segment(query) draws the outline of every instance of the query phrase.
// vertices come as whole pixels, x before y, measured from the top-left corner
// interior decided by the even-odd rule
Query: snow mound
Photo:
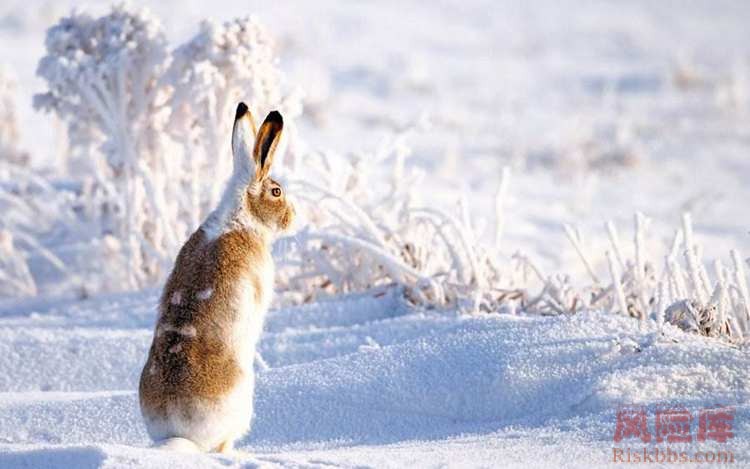
[[[510,316],[456,319],[447,324],[429,316],[422,318],[422,333],[390,347],[364,346],[359,352],[326,360],[271,369],[260,379],[257,407],[258,417],[247,443],[258,441],[270,444],[334,440],[356,443],[385,443],[407,439],[445,437],[465,431],[483,431],[514,423],[533,427],[583,414],[598,414],[614,423],[614,412],[619,404],[651,405],[674,402],[697,406],[716,401],[728,405],[744,405],[749,396],[745,384],[750,382],[749,358],[745,352],[680,334],[677,342],[639,331],[636,320],[591,312],[567,318],[521,318]],[[601,439],[611,438],[611,434],[598,435]]]

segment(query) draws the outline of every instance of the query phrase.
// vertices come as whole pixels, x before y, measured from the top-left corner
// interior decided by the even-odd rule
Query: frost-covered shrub
[[[68,125],[69,140],[75,157],[85,160],[89,170],[79,175],[87,204],[82,211],[88,218],[99,222],[99,236],[112,234],[124,251],[116,256],[128,263],[113,270],[128,272],[125,284],[132,288],[151,284],[164,278],[173,257],[190,230],[195,228],[216,200],[226,171],[232,107],[240,98],[260,107],[288,110],[289,129],[294,129],[290,118],[300,111],[293,96],[282,102],[279,71],[276,66],[270,37],[254,19],[235,20],[220,26],[205,22],[196,37],[171,52],[158,21],[146,11],[118,5],[108,14],[97,18],[76,12],[48,30],[46,44],[47,54],[39,63],[38,73],[48,84],[48,91],[35,97],[35,106],[53,112]]]
[[[518,269],[500,269],[496,248],[479,243],[481,233],[469,218],[465,201],[460,202],[456,215],[431,204],[421,191],[424,174],[418,170],[405,171],[405,159],[410,151],[406,141],[415,128],[409,128],[373,153],[348,157],[330,153],[313,153],[304,155],[304,172],[291,171],[287,174],[290,190],[298,199],[302,230],[280,243],[279,292],[287,301],[310,301],[320,296],[375,290],[388,286],[402,288],[408,301],[427,307],[456,307],[463,311],[494,311],[500,306],[519,299],[515,277],[524,267],[523,263],[513,263]],[[507,173],[500,188],[498,204],[501,205],[507,186]]]
[[[89,146],[93,143],[102,143],[101,149],[112,171],[118,176],[130,169],[138,158],[154,158],[165,119],[159,101],[164,99],[160,78],[166,65],[167,45],[160,23],[145,10],[130,10],[118,5],[107,15],[97,18],[75,11],[48,30],[45,43],[47,55],[40,60],[37,72],[48,84],[49,91],[35,96],[34,103],[37,108],[53,111],[68,123],[72,146]]]
[[[97,18],[75,12],[48,30],[46,41],[47,55],[39,62],[38,73],[47,83],[50,90],[34,98],[35,107],[52,111],[68,125],[69,141],[75,155],[86,158],[92,174],[85,174],[96,182],[91,186],[105,199],[99,207],[102,233],[112,232],[125,243],[130,262],[128,284],[135,286],[159,277],[167,255],[179,241],[182,227],[176,216],[176,200],[169,196],[171,169],[165,154],[168,150],[168,144],[163,137],[168,111],[163,105],[165,89],[160,79],[166,67],[167,45],[159,22],[145,10],[130,10],[118,5],[107,15]]]
[[[703,335],[723,337],[735,342],[745,341],[750,333],[750,301],[744,263],[735,249],[730,252],[732,268],[728,270],[718,258],[713,265],[714,278],[713,282],[701,258],[702,249],[693,239],[691,216],[687,213],[683,218],[683,227],[676,234],[672,250],[665,260],[665,267],[661,281],[657,286],[657,306],[655,313],[658,318],[662,313],[662,308],[666,308],[664,319],[686,330],[697,332]],[[677,259],[680,246],[685,268],[681,267]]]
[[[29,168],[10,162],[0,161],[0,213],[4,214],[0,219],[0,231],[2,235],[2,252],[0,262],[0,295],[17,296],[31,296],[41,290],[40,283],[34,275],[35,270],[46,273],[45,277],[56,277],[55,290],[49,292],[57,294],[76,289],[81,285],[78,274],[67,266],[53,250],[46,245],[49,238],[78,240],[85,239],[86,231],[75,212],[80,201],[73,191],[56,187],[43,176]]]
[[[589,255],[572,228],[566,226],[566,231],[592,280],[591,286],[580,290],[577,296],[579,309],[605,309],[642,319],[653,318],[660,324],[667,322],[677,326],[684,330],[714,337],[721,337],[734,342],[743,342],[750,333],[750,299],[743,260],[736,251],[731,251],[732,269],[726,269],[720,260],[715,261],[713,282],[701,258],[701,249],[694,239],[690,214],[684,215],[681,229],[677,230],[668,253],[660,264],[649,257],[646,236],[648,221],[642,214],[635,214],[633,245],[634,258],[629,259],[625,257],[617,230],[610,221],[606,225],[611,247],[606,256],[609,267],[609,281],[603,281],[595,274]]]

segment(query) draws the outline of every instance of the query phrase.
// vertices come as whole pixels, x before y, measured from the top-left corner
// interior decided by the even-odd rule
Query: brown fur
[[[148,359],[141,376],[140,391],[142,405],[160,414],[166,414],[166,404],[182,397],[200,398],[210,400],[219,398],[231,391],[241,372],[230,344],[224,343],[225,328],[232,327],[237,313],[232,307],[236,284],[244,278],[248,278],[258,296],[263,282],[251,267],[253,263],[259,263],[265,249],[258,237],[246,231],[231,231],[212,241],[207,240],[201,228],[192,235],[179,254],[160,301],[161,314]],[[196,337],[190,337],[175,331],[185,327],[195,327]],[[200,291],[213,289],[211,297],[205,300],[197,299]],[[180,292],[180,304],[171,303],[174,292]],[[169,352],[176,345],[180,345],[179,352]],[[159,329],[165,325],[171,326],[165,333]]]
[[[287,229],[290,225],[295,215],[293,206],[287,202],[283,189],[280,197],[276,197],[272,195],[272,191],[275,187],[281,189],[280,184],[271,178],[267,178],[262,182],[260,194],[257,196],[251,196],[247,198],[247,208],[254,218],[261,220],[267,220],[276,229],[281,231]]]

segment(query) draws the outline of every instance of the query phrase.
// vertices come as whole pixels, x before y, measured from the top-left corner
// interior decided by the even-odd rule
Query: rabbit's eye
[[[271,189],[271,194],[275,197],[280,197],[282,192],[280,188],[276,187],[275,187]]]

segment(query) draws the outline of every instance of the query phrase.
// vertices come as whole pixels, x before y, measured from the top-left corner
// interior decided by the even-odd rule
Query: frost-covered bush
[[[194,229],[216,200],[226,172],[227,155],[233,103],[240,99],[268,108],[289,109],[288,118],[299,112],[294,97],[282,102],[279,71],[276,67],[270,37],[255,19],[235,20],[220,26],[204,22],[199,35],[170,52],[159,21],[147,11],[118,6],[99,18],[75,12],[48,30],[46,44],[47,54],[39,63],[38,74],[47,82],[48,91],[35,97],[35,106],[53,112],[68,125],[68,134],[74,157],[86,160],[89,170],[78,175],[86,192],[82,198],[88,202],[82,211],[89,219],[98,221],[100,236],[112,234],[123,250],[117,258],[127,260],[127,264],[114,270],[127,272],[126,285],[132,288],[151,284],[163,278],[173,257],[190,230]]]
[[[641,214],[635,214],[633,245],[634,258],[628,259],[624,254],[619,235],[611,221],[606,224],[611,250],[605,253],[609,268],[609,281],[601,280],[594,271],[589,254],[572,228],[566,226],[566,231],[593,282],[590,287],[578,291],[576,295],[577,305],[568,312],[585,309],[605,309],[642,319],[653,318],[660,324],[667,322],[677,326],[684,330],[708,336],[725,338],[733,342],[744,342],[750,331],[750,304],[744,262],[736,251],[731,251],[732,269],[727,269],[719,259],[714,262],[714,278],[713,282],[701,258],[702,248],[694,241],[691,217],[688,213],[684,215],[681,229],[677,230],[668,253],[660,263],[649,257],[646,233],[649,220]]]
[[[475,227],[468,214],[466,200],[461,200],[456,214],[434,206],[422,191],[424,174],[417,169],[405,170],[405,160],[410,151],[406,140],[417,127],[409,127],[375,152],[347,157],[331,153],[313,153],[304,155],[304,171],[290,171],[287,175],[290,190],[299,200],[302,229],[280,244],[279,293],[288,301],[311,301],[317,297],[352,292],[380,290],[385,287],[401,287],[408,301],[427,307],[456,307],[463,311],[494,311],[521,297],[517,287],[519,273],[525,269],[525,264],[514,262],[515,269],[501,268],[496,247],[481,244],[482,230]],[[506,172],[497,199],[500,208],[507,189],[508,177]]]
[[[159,102],[164,100],[161,78],[168,54],[166,41],[160,23],[145,10],[130,10],[118,5],[107,15],[97,18],[75,11],[48,30],[45,43],[47,55],[40,60],[37,72],[48,84],[49,91],[35,96],[34,103],[37,108],[53,111],[68,123],[71,143],[74,147],[89,147],[94,143],[99,143],[110,169],[118,177],[130,170],[138,158],[146,160],[155,158],[154,153],[160,149],[158,144],[165,120],[163,109]]]
[[[125,244],[130,261],[128,285],[137,286],[158,276],[169,252],[179,241],[182,227],[176,216],[176,200],[169,196],[171,166],[167,162],[168,142],[163,138],[168,111],[163,105],[166,90],[161,81],[168,54],[166,41],[158,21],[144,10],[132,11],[118,5],[107,15],[97,18],[81,13],[73,13],[48,30],[46,41],[47,55],[39,62],[38,75],[48,83],[49,91],[34,97],[35,107],[52,111],[68,125],[69,141],[75,155],[86,159],[92,174],[85,174],[96,182],[90,186],[103,200],[92,215],[100,218],[102,233],[112,232]]]
[[[80,201],[73,191],[54,186],[43,176],[24,166],[9,162],[0,161],[0,214],[0,231],[2,239],[0,258],[0,295],[15,296],[32,296],[41,291],[33,270],[41,271],[47,277],[55,277],[56,290],[48,292],[57,294],[72,290],[80,293],[81,282],[78,273],[70,269],[47,244],[47,239],[65,239],[78,240],[85,239],[87,228],[81,224],[76,212]]]

